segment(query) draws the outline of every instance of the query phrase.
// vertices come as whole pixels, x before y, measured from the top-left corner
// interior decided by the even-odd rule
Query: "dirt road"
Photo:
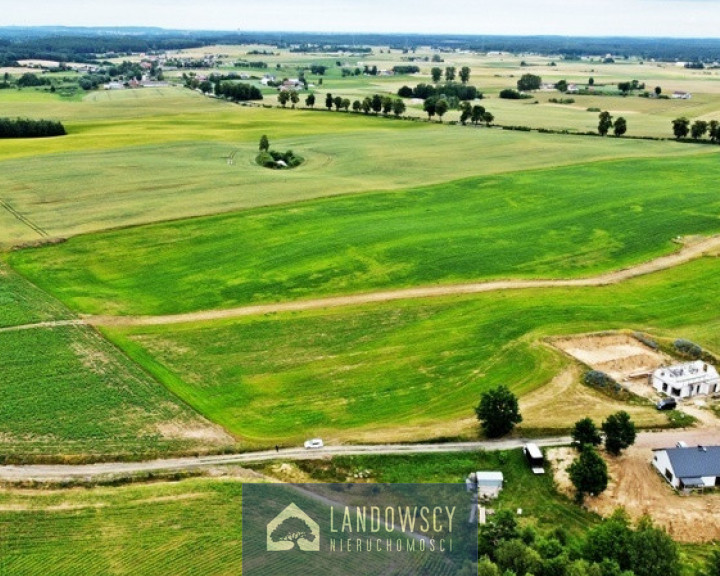
[[[577,287],[600,286],[618,283],[639,276],[674,267],[720,249],[720,235],[686,243],[678,252],[649,261],[632,267],[592,277],[575,279],[509,280],[411,288],[300,301],[247,306],[218,310],[201,311],[182,314],[158,316],[88,316],[84,318],[88,324],[102,326],[125,326],[162,325],[240,317],[271,313],[300,311],[412,299],[428,298],[452,295],[474,294],[494,291],[562,287]]]

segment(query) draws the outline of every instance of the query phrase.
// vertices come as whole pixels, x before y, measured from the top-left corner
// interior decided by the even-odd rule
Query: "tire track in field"
[[[8,212],[15,218],[23,224],[31,229],[35,232],[42,237],[49,237],[49,234],[42,228],[38,225],[33,222],[28,218],[20,213],[5,200],[0,197],[0,207],[4,208]]]
[[[2,327],[0,327],[0,333],[5,332],[9,332],[27,330],[39,328],[49,328],[69,326],[73,326],[86,325],[87,323],[81,319],[70,319],[66,320],[46,321],[37,323]]]
[[[720,249],[720,234],[685,245],[677,252],[627,268],[591,277],[571,279],[505,280],[410,288],[288,302],[244,306],[228,309],[210,310],[170,315],[148,316],[85,316],[85,323],[96,326],[134,326],[163,325],[234,318],[284,312],[304,311],[393,301],[398,300],[432,298],[453,295],[463,295],[508,290],[567,287],[596,287],[616,284],[640,276],[675,267]]]

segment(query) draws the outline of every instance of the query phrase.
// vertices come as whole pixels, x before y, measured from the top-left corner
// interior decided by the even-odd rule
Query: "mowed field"
[[[509,132],[495,129],[442,125],[344,113],[237,106],[179,88],[168,88],[118,92],[93,92],[78,102],[67,102],[55,96],[25,91],[0,94],[0,103],[7,114],[63,120],[70,134],[60,138],[0,142],[0,161],[5,177],[0,209],[0,247],[129,225],[361,192],[400,189],[476,176],[613,158],[675,156],[715,151],[708,147],[660,142]],[[295,151],[307,159],[297,170],[279,173],[261,168],[254,163],[259,138],[266,133],[274,149]],[[235,162],[230,166],[226,158],[234,153]]]
[[[0,570],[4,574],[40,576],[50,573],[59,576],[100,576],[142,574],[147,576],[174,575],[239,575],[242,567],[242,480],[182,480],[182,482],[108,488],[32,491],[6,489],[0,492]]]
[[[679,158],[645,159],[578,164],[574,166],[481,177],[388,193],[363,194],[115,231],[73,238],[64,244],[9,253],[10,264],[78,312],[97,314],[165,314],[384,289],[501,278],[559,278],[583,276],[625,267],[677,249],[671,240],[685,235],[710,235],[720,231],[720,202],[713,186],[720,175],[720,166],[714,153]]]
[[[521,397],[551,381],[571,361],[542,343],[543,337],[603,330],[641,330],[657,336],[689,338],[714,351],[720,348],[716,277],[720,269],[720,259],[709,257],[669,270],[608,287],[506,291],[479,295],[297,313],[181,325],[104,329],[106,335],[186,402],[251,445],[296,444],[308,437],[321,436],[327,441],[360,442],[477,436],[477,424],[473,412],[482,392],[503,383]],[[639,426],[656,426],[668,423],[651,403],[624,406],[599,395],[579,394],[575,402],[564,397],[566,410],[556,415],[554,426],[548,426],[547,409],[539,407],[536,421],[532,412],[526,414],[520,430],[530,431],[535,427],[566,429],[586,413],[600,419],[619,409],[628,409]]]

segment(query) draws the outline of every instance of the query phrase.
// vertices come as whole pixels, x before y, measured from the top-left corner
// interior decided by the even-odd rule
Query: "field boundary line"
[[[139,326],[164,325],[216,320],[275,313],[305,311],[403,300],[474,294],[496,291],[564,287],[570,288],[607,286],[644,275],[675,267],[701,257],[712,250],[720,250],[720,234],[684,246],[677,252],[627,268],[601,274],[597,276],[573,279],[502,280],[400,289],[288,302],[252,305],[226,309],[209,310],[169,315],[147,316],[122,316],[88,315],[83,318],[88,324],[96,326]]]
[[[69,326],[79,326],[87,324],[83,319],[69,319],[65,320],[47,321],[29,324],[10,326],[4,327],[0,327],[0,333],[5,332],[10,332],[42,328],[51,328]]]
[[[42,237],[49,237],[49,234],[42,228],[38,225],[33,222],[28,218],[19,212],[4,199],[0,198],[0,206],[10,213],[14,217],[23,224],[31,229]]]

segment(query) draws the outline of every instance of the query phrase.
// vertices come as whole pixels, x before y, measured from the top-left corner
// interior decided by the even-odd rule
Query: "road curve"
[[[720,234],[685,245],[677,252],[624,269],[613,271],[592,277],[572,279],[506,280],[410,288],[289,302],[245,306],[227,309],[202,311],[171,315],[155,316],[87,316],[83,318],[87,324],[99,326],[129,326],[162,325],[223,319],[283,312],[301,311],[385,302],[397,300],[429,298],[453,295],[473,294],[504,290],[565,287],[589,287],[609,285],[683,264],[720,248]]]
[[[206,469],[226,465],[239,465],[276,460],[296,460],[319,459],[334,456],[371,454],[376,455],[422,454],[462,452],[477,450],[507,450],[521,447],[528,440],[522,439],[504,439],[494,441],[423,444],[348,445],[328,446],[320,449],[308,450],[301,448],[294,448],[222,455],[164,459],[136,462],[112,462],[81,465],[58,465],[48,464],[8,466],[0,466],[0,481],[9,482],[55,482],[74,481],[89,482],[127,477],[147,473],[181,472]],[[542,447],[570,444],[572,438],[564,436],[531,440]]]

